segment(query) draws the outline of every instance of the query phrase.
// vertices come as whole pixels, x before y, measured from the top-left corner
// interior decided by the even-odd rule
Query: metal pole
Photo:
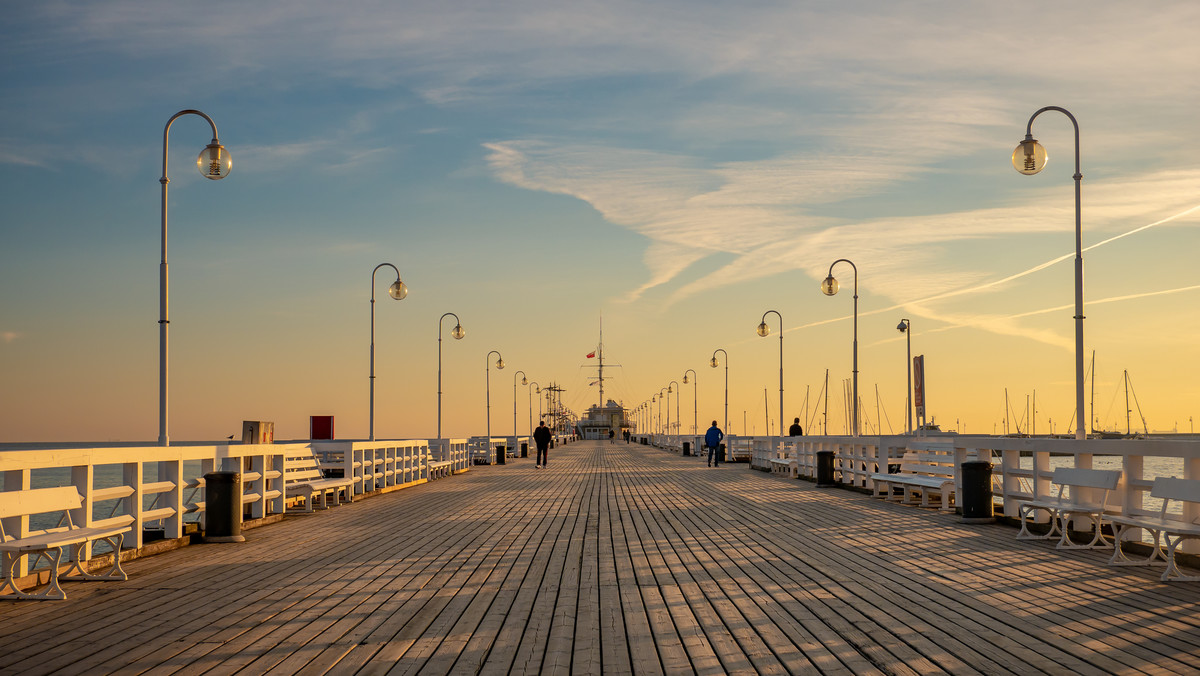
[[[169,293],[168,240],[168,161],[169,131],[174,121],[184,115],[197,115],[205,119],[210,125],[213,137],[212,144],[219,144],[216,125],[210,117],[198,110],[188,109],[177,112],[169,119],[164,128],[163,138],[162,175],[160,179],[161,191],[161,249],[160,274],[160,302],[159,335],[160,339],[159,398],[159,428],[158,445],[169,446],[168,417]]]
[[[1056,106],[1047,106],[1034,113],[1027,124],[1027,139],[1032,140],[1032,126],[1034,119],[1044,112],[1052,110],[1060,112],[1069,118],[1074,128],[1075,154],[1074,190],[1075,196],[1075,237],[1076,251],[1074,275],[1075,290],[1075,317],[1076,417],[1077,424],[1076,439],[1086,439],[1086,424],[1084,416],[1084,329],[1082,233],[1081,218],[1081,182],[1082,178],[1080,156],[1079,126],[1074,116],[1066,109]]]
[[[389,263],[381,263],[374,268],[371,278],[371,331],[370,354],[370,373],[369,377],[370,385],[369,439],[374,442],[375,438],[374,424],[375,420],[375,273],[382,267],[390,267],[397,273],[397,280],[401,279],[400,274],[395,266]]]
[[[502,362],[502,356],[496,349],[488,352],[485,358],[485,378],[486,400],[486,428],[488,440],[487,443],[490,449],[491,432],[490,434],[490,355],[494,353],[498,355],[498,360]]]
[[[514,440],[518,437],[517,420],[517,402],[516,398],[517,394],[517,382],[516,378],[517,374],[521,374],[524,378],[527,375],[522,371],[518,371],[514,373],[514,400],[513,400]]]
[[[461,325],[461,322],[455,313],[449,312],[442,315],[439,320],[438,341],[438,365],[437,388],[437,438],[442,439],[442,332],[442,323],[447,316],[453,316],[456,321],[456,325]]]

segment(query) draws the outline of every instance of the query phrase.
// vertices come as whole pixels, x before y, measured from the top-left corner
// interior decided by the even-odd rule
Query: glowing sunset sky
[[[765,310],[783,316],[787,422],[813,404],[830,369],[830,432],[844,431],[843,380],[850,378],[852,272],[839,265],[840,295],[826,298],[818,288],[835,258],[851,258],[859,271],[860,385],[867,431],[877,429],[876,386],[887,432],[904,428],[905,344],[895,325],[910,317],[914,354],[926,354],[930,414],[945,428],[992,434],[1003,418],[1006,387],[1018,419],[1036,389],[1038,432],[1065,431],[1074,410],[1072,127],[1065,115],[1044,113],[1032,130],[1051,157],[1042,174],[1022,177],[1009,162],[1032,113],[1051,104],[1071,110],[1081,128],[1087,359],[1096,350],[1096,424],[1125,428],[1122,371],[1127,368],[1150,430],[1187,429],[1200,413],[1200,87],[1200,3],[1157,2],[1152,10],[1122,2],[490,2],[343,2],[170,3],[118,1],[8,3],[0,30],[0,242],[0,441],[149,441],[157,437],[159,198],[163,126],[176,111],[196,107],[214,118],[235,165],[227,180],[206,182],[192,166],[212,134],[198,116],[177,120],[170,138],[171,440],[223,439],[247,420],[274,420],[278,438],[306,437],[309,414],[335,414],[338,437],[367,437],[370,271],[382,261],[396,264],[411,292],[401,303],[387,299],[388,273],[379,272],[377,295],[377,437],[427,437],[436,431],[437,318],[454,311],[468,332],[461,342],[444,335],[444,431],[453,437],[484,433],[486,353],[498,349],[509,367],[491,373],[492,432],[512,433],[514,372],[567,388],[565,402],[578,413],[596,400],[588,359],[603,314],[606,358],[616,365],[605,393],[632,408],[696,369],[701,424],[720,415],[724,371],[707,367],[715,348],[729,352],[731,431],[764,433],[764,396],[777,426],[778,339],[754,334]],[[527,387],[517,395],[519,431],[527,432]],[[688,384],[679,407],[690,428],[693,391]]]

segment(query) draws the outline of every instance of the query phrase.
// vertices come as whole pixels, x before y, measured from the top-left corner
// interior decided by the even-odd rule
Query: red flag
[[[586,358],[594,358],[596,353],[594,352],[596,351],[593,351],[588,354],[587,354]]]

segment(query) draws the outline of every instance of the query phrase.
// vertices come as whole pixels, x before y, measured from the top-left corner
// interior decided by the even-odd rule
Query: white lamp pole
[[[408,290],[395,266],[389,263],[381,263],[373,269],[371,281],[371,332],[370,355],[370,403],[369,426],[369,437],[370,441],[375,441],[375,274],[382,267],[391,267],[396,273],[396,281],[389,286],[388,295],[395,300],[402,300],[406,297]]]
[[[853,415],[852,419],[853,429],[852,436],[859,436],[858,366],[857,331],[858,304],[857,273],[856,265],[848,259],[838,259],[831,264],[828,277],[822,282],[821,288],[825,295],[832,296],[838,292],[839,286],[837,281],[832,275],[833,267],[840,262],[845,262],[851,265],[854,270],[853,326],[852,368],[853,372]]]
[[[1044,111],[1059,111],[1069,118],[1074,128],[1075,152],[1075,172],[1073,176],[1075,187],[1075,240],[1076,246],[1075,269],[1075,317],[1076,424],[1076,439],[1086,439],[1087,435],[1084,401],[1084,353],[1083,326],[1084,320],[1083,295],[1083,269],[1081,223],[1081,181],[1082,177],[1080,159],[1079,126],[1074,116],[1064,108],[1048,105],[1034,113],[1028,121],[1026,138],[1019,145],[1012,155],[1013,166],[1019,172],[1026,175],[1036,174],[1044,168],[1048,158],[1045,149],[1032,137],[1032,123]]]
[[[680,401],[682,392],[676,394],[676,411],[675,428],[676,436],[681,432]],[[672,386],[679,387],[679,382],[672,380],[668,386],[668,394],[672,393]],[[669,409],[668,411],[668,421],[669,419]]]
[[[540,394],[540,385],[535,381],[529,381],[527,390],[529,422],[529,435],[532,436],[534,429],[532,425],[532,396],[536,388],[536,393]],[[540,397],[539,399],[539,418],[540,416]]]
[[[456,340],[460,340],[465,336],[465,332],[457,315],[451,312],[446,312],[439,320],[438,351],[437,426],[437,435],[438,439],[442,439],[442,323],[447,316],[453,316],[456,321],[456,326],[452,330],[451,334]]]
[[[169,446],[168,422],[169,273],[168,266],[168,154],[170,128],[175,120],[186,115],[196,115],[205,119],[211,127],[212,139],[197,158],[197,167],[201,174],[211,180],[219,180],[228,175],[232,167],[231,157],[226,149],[220,144],[216,125],[209,116],[198,110],[187,109],[174,114],[165,125],[163,136],[163,155],[161,184],[161,251],[160,274],[160,318],[158,322],[160,330],[159,409],[159,446]]]
[[[698,397],[698,376],[695,370],[691,369],[687,369],[683,377],[683,383],[685,384],[689,383],[687,374],[691,373],[693,377],[692,383],[694,386],[694,417],[692,433],[693,435],[698,433],[698,405],[697,401]]]
[[[517,402],[516,398],[517,394],[517,384],[516,377],[519,373],[522,377],[522,385],[528,385],[527,375],[522,371],[520,370],[514,373],[514,386],[513,390],[514,394],[513,403],[513,408],[514,440],[518,436],[517,421]]]
[[[488,443],[490,445],[491,434],[490,431],[490,370],[489,361],[492,354],[497,354],[496,368],[500,370],[504,368],[504,362],[500,353],[495,350],[491,350],[485,357],[485,372],[486,394],[486,413],[487,419],[486,424]]]
[[[725,382],[724,405],[724,425],[723,432],[729,435],[728,399],[728,353],[723,349],[719,348],[714,351],[709,365],[713,368],[717,368],[721,363],[716,357],[717,351],[725,355]]]
[[[757,329],[758,336],[765,337],[770,334],[770,329],[765,320],[767,315],[772,313],[776,314],[780,321],[779,340],[780,365],[779,374],[779,408],[780,436],[783,436],[784,414],[784,373],[783,350],[783,335],[782,316],[777,310],[769,310],[763,314],[762,320]]]

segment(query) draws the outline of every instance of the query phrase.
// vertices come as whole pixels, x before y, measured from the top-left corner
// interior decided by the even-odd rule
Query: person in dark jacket
[[[802,436],[803,434],[802,428],[800,424],[800,419],[796,417],[793,424],[790,427],[788,435],[791,436]]]
[[[708,466],[713,467],[719,466],[719,446],[724,434],[717,424],[715,419],[705,435],[705,443],[708,448]]]
[[[547,464],[548,456],[548,450],[551,439],[551,433],[544,421],[540,421],[538,426],[535,430],[533,435],[536,446],[536,468],[542,468]]]

